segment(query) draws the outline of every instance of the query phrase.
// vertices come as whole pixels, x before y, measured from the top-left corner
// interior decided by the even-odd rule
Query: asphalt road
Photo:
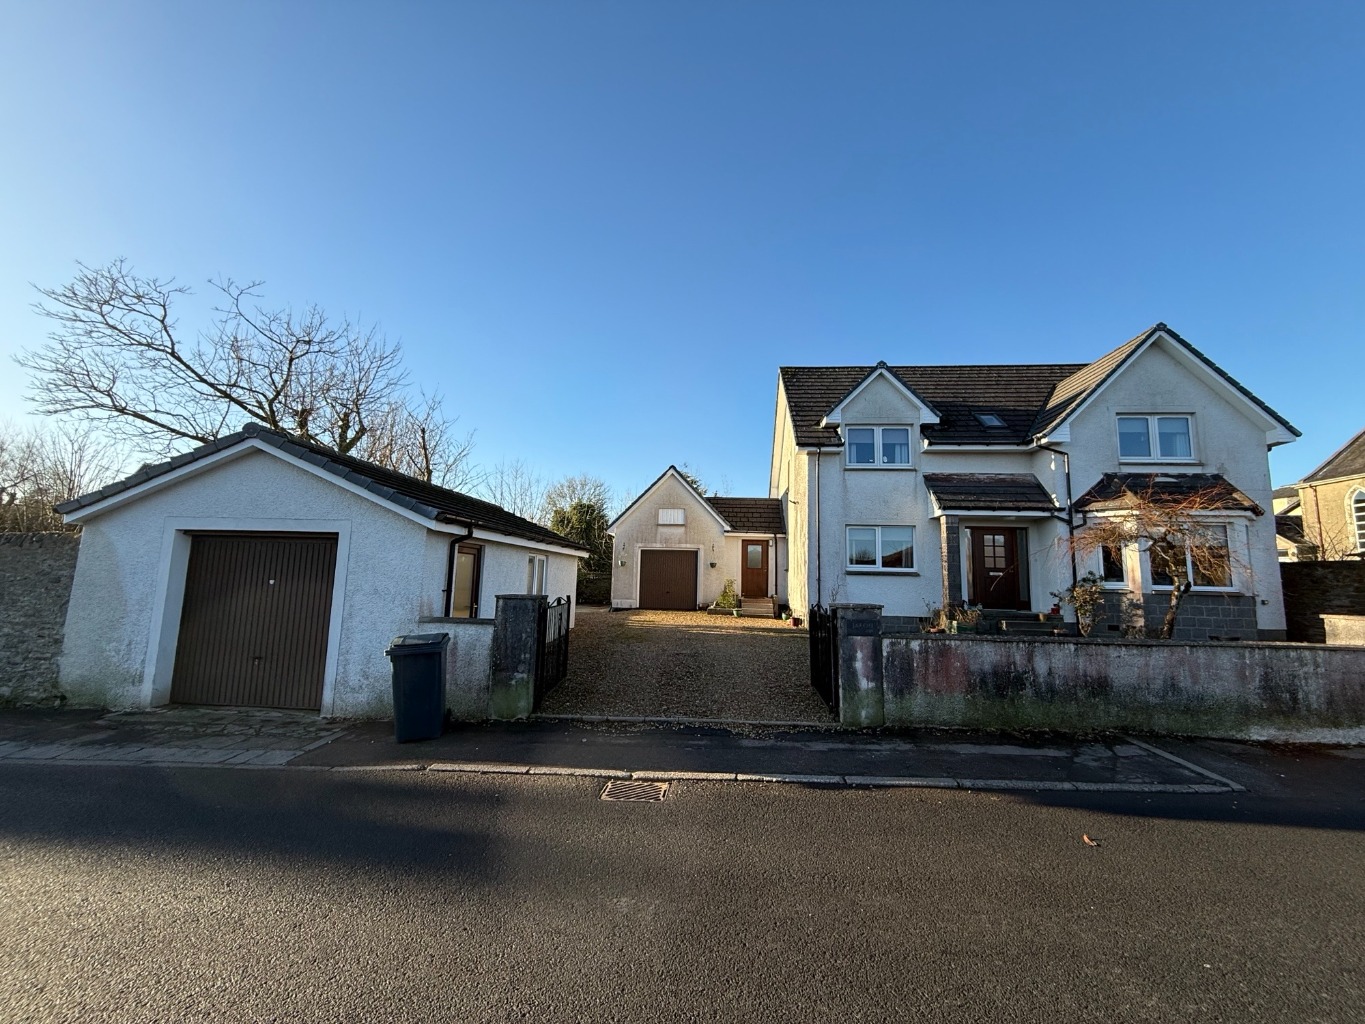
[[[1365,821],[1357,801],[1323,800],[1337,810],[1319,819],[1291,794],[1181,797],[1058,794],[1056,799],[950,791],[815,789],[757,784],[679,783],[662,804],[603,803],[593,780],[400,772],[119,768],[0,766],[0,1017],[7,1021],[1148,1021],[1360,1021],[1365,1003]]]

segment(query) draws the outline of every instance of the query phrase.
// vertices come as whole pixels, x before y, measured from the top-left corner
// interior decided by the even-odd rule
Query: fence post
[[[496,720],[522,719],[530,716],[534,705],[534,690],[540,643],[539,618],[541,610],[548,602],[544,595],[518,595],[497,595],[491,658],[491,673],[489,703],[489,718]]]
[[[885,723],[882,634],[881,623],[883,606],[872,604],[837,604],[830,607],[838,633],[838,678],[840,723],[852,727],[875,727]]]

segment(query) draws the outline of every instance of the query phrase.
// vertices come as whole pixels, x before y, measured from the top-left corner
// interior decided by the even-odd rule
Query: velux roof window
[[[1002,417],[995,413],[991,412],[977,412],[973,415],[984,427],[991,428],[1004,428],[1006,424]]]

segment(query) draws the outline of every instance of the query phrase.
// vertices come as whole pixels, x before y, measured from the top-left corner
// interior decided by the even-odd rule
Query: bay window
[[[1178,575],[1182,582],[1189,581],[1194,589],[1229,589],[1232,585],[1231,563],[1227,527],[1223,525],[1208,525],[1200,528],[1198,536],[1177,540],[1171,539],[1152,541],[1148,553],[1153,588],[1172,588]]]

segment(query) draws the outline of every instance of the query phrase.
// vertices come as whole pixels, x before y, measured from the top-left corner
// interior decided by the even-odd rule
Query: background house
[[[1192,479],[1246,497],[1211,514],[1209,531],[1225,546],[1227,571],[1194,582],[1182,636],[1283,637],[1285,629],[1271,503],[1268,448],[1299,436],[1291,425],[1166,326],[1160,323],[1091,363],[985,366],[788,367],[780,369],[769,492],[784,505],[790,552],[788,594],[794,612],[833,602],[875,602],[890,616],[923,616],[936,607],[970,603],[1002,614],[1045,611],[1076,575],[1092,569],[1139,611],[1169,594],[1172,581],[1154,570],[1144,542],[1081,560],[1073,556],[1070,537],[1090,516],[1118,514],[1100,506],[1107,488],[1142,473],[1158,494],[1180,493]]]
[[[670,466],[607,527],[613,538],[612,608],[630,608],[693,610],[710,605],[720,595],[727,579],[734,580],[737,592],[749,606],[772,614],[774,596],[781,605],[787,602],[787,543],[781,502],[769,498],[705,497],[675,467]]]
[[[457,642],[480,650],[455,650],[451,658],[486,667],[495,598],[500,594],[572,595],[581,546],[493,505],[253,424],[246,429],[59,506],[67,521],[83,527],[58,673],[62,689],[74,704],[125,707],[182,702],[314,709],[327,716],[385,716],[391,712],[390,668],[383,651],[398,634],[454,631],[454,624],[483,623],[482,628],[458,632]]]
[[[1362,430],[1295,486],[1298,494],[1297,510],[1302,530],[1303,557],[1328,560],[1365,556],[1365,430]]]

